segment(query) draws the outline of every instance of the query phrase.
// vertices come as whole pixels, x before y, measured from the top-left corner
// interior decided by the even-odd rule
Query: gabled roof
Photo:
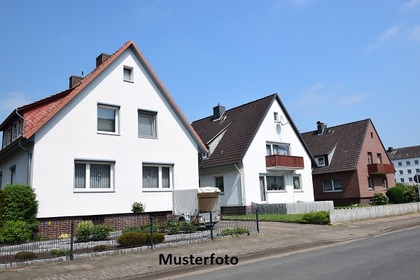
[[[13,112],[9,116],[0,126],[0,130],[3,130],[14,117],[16,110],[18,114],[23,116],[25,120],[25,125],[23,135],[27,140],[32,136],[58,112],[76,96],[124,52],[128,49],[132,50],[165,98],[180,119],[182,123],[193,138],[202,152],[207,152],[207,148],[196,133],[185,116],[175,102],[145,58],[133,41],[128,41],[119,49],[83,79],[81,83],[70,89],[46,98],[18,108]]]
[[[395,160],[407,159],[412,158],[419,158],[420,156],[420,146],[409,146],[411,147],[393,148],[389,148],[391,149],[387,151],[389,156],[392,161]]]
[[[259,129],[273,102],[277,101],[280,105],[296,134],[310,156],[309,150],[306,146],[290,116],[277,94],[273,94],[268,96],[239,106],[225,111],[221,118],[215,121],[211,116],[192,122],[193,127],[204,142],[208,144],[219,135],[224,133],[219,143],[209,158],[200,162],[200,168],[206,168],[234,164],[239,163],[243,158],[251,143]]]
[[[358,162],[364,141],[371,120],[368,119],[326,128],[321,135],[317,130],[303,133],[302,136],[314,157],[327,155],[334,151],[334,155],[328,166],[313,169],[314,174],[337,172],[356,170]]]

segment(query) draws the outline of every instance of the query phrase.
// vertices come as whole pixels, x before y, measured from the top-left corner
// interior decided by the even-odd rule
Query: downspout
[[[28,154],[28,158],[27,173],[27,185],[31,186],[31,179],[32,161],[32,154],[29,150],[22,146],[22,139],[20,139],[18,143],[19,147],[23,150]],[[18,113],[18,109],[15,109],[15,111],[16,115],[22,119],[22,125],[20,129],[20,134],[23,135],[22,129],[23,130],[24,130],[25,124],[25,120],[23,116],[22,116]]]
[[[243,178],[243,174],[236,164],[234,164],[235,167],[240,175],[241,189],[241,200],[242,206],[245,206],[246,204],[246,198],[244,182]]]

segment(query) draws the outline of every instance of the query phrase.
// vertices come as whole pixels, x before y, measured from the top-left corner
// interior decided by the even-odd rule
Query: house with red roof
[[[385,193],[387,189],[395,184],[394,173],[394,168],[371,119],[362,120],[330,127],[321,122],[317,122],[317,129],[301,134],[316,161],[317,166],[313,171],[314,196],[316,201],[332,200],[336,206],[346,206],[352,204],[368,204],[373,197],[374,193]]]
[[[198,166],[198,154],[207,154],[207,149],[134,42],[129,41],[111,55],[102,54],[97,57],[95,69],[85,77],[71,76],[69,80],[69,89],[35,102],[16,108],[0,125],[3,136],[0,154],[0,187],[10,184],[28,184],[34,188],[39,202],[38,218],[43,219],[130,213],[132,203],[136,201],[145,204],[147,212],[172,211],[172,191],[176,189],[191,189],[198,188],[199,181]]]
[[[313,159],[294,122],[277,94],[273,94],[263,98],[226,110],[224,106],[219,105],[213,108],[213,114],[192,123],[193,127],[209,149],[208,157],[199,162],[200,187],[211,186],[221,188],[221,205],[225,208],[235,208],[239,211],[249,211],[252,203],[288,203],[302,201],[314,202],[312,179],[312,171]]]

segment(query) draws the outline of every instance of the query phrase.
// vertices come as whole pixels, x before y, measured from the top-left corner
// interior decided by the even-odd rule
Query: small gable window
[[[315,159],[318,165],[318,167],[322,167],[327,165],[326,163],[325,156],[317,156],[319,157],[315,157]]]
[[[157,138],[156,118],[157,114],[156,112],[152,112],[139,110],[138,113],[138,137],[143,138]]]
[[[135,81],[133,79],[133,68],[128,66],[124,66],[123,71],[123,80],[127,82],[131,82]]]
[[[106,133],[117,134],[119,133],[119,110],[120,108],[115,106],[101,105],[98,104],[97,113],[97,131],[100,132]]]

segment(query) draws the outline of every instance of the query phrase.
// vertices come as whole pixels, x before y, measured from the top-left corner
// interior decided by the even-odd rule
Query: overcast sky
[[[315,130],[318,119],[332,126],[363,119],[371,118],[385,146],[398,147],[420,145],[419,111],[420,97],[420,0],[356,0],[348,1],[326,0],[216,0],[95,1],[37,1],[1,0],[0,8],[0,123],[16,108],[67,89],[69,76],[86,74],[93,70],[96,57],[101,53],[113,53],[127,41],[134,40],[190,122],[210,115],[213,107],[219,103],[228,109],[278,92],[300,132]]]

